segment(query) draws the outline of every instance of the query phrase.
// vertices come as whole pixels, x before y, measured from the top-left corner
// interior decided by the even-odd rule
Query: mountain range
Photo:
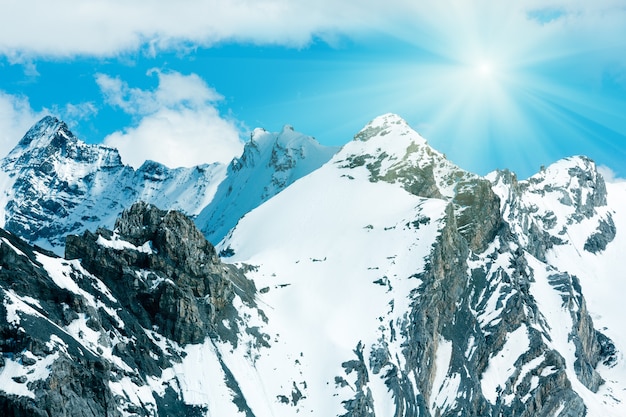
[[[279,134],[255,129],[242,154],[230,163],[171,169],[150,160],[136,170],[123,164],[116,149],[80,142],[63,122],[49,116],[36,123],[0,163],[0,353],[0,411],[7,416],[393,416],[626,416],[626,328],[620,314],[626,279],[621,258],[626,249],[626,182],[605,182],[593,161],[583,156],[562,159],[523,181],[506,169],[480,177],[456,166],[395,114],[375,118],[341,148],[325,147],[287,125]]]

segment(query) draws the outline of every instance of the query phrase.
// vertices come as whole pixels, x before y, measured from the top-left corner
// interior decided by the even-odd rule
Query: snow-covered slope
[[[275,408],[280,415],[461,415],[619,415],[624,415],[624,379],[612,340],[595,329],[576,275],[547,261],[565,242],[569,228],[583,227],[578,244],[598,253],[612,238],[600,232],[610,226],[603,182],[591,162],[581,157],[560,162],[525,182],[503,181],[507,173],[493,174],[494,185],[451,164],[395,115],[386,115],[372,121],[328,163],[245,216],[219,247],[233,256],[228,261],[256,266],[250,275],[261,290],[258,299],[269,319],[264,331],[271,335],[270,348],[261,350],[255,366],[261,376],[254,380],[269,395],[283,400]],[[293,373],[292,366],[298,369],[291,396],[282,392],[286,375]]]
[[[359,355],[368,357],[372,348],[388,346],[397,352],[405,341],[401,335],[403,322],[409,306],[411,292],[422,284],[419,274],[424,270],[425,260],[441,228],[446,206],[444,201],[426,199],[409,194],[401,188],[383,182],[372,183],[366,169],[343,169],[336,162],[348,151],[345,149],[326,166],[301,180],[244,218],[224,245],[235,255],[229,260],[258,265],[251,275],[261,293],[258,298],[268,317],[268,324],[265,329],[271,336],[271,348],[262,350],[255,366],[263,378],[254,385],[261,384],[270,398],[279,397],[284,400],[272,405],[275,415],[295,415],[299,413],[318,416],[339,415],[346,411],[342,404],[364,388],[363,375],[356,365]],[[393,415],[393,400],[383,377],[387,370],[378,369],[369,385],[376,396],[374,411],[379,415]],[[388,368],[401,367],[404,359],[392,357]],[[293,378],[294,387],[285,384],[285,374]],[[291,376],[295,367],[299,373]],[[300,393],[294,398],[290,392]]]
[[[557,162],[525,181],[518,182],[508,173],[494,173],[490,175],[503,201],[503,211],[520,243],[529,252],[525,255],[532,260],[535,279],[531,286],[540,311],[545,318],[546,332],[552,344],[557,347],[567,362],[569,374],[577,393],[585,400],[589,415],[609,415],[620,416],[626,414],[626,367],[623,354],[626,349],[626,326],[621,318],[622,291],[626,277],[622,267],[626,244],[624,233],[626,226],[626,183],[605,183],[592,161],[584,157],[572,157]],[[599,340],[605,343],[602,347],[608,355],[596,368],[601,381],[597,381],[596,393],[579,384],[573,374],[584,374],[579,365],[580,342],[575,336],[581,310],[588,312],[596,329],[600,330]],[[585,303],[572,300],[572,293],[584,295]],[[563,278],[570,280],[569,284],[563,282]]]
[[[338,148],[322,146],[312,138],[294,131],[291,126],[285,126],[280,133],[271,133],[261,129],[254,130],[249,141],[245,146],[242,156],[233,160],[228,168],[226,178],[221,184],[211,204],[204,208],[197,218],[196,223],[210,241],[217,243],[231,230],[244,215],[281,191],[295,181],[322,166],[337,152]]]
[[[234,160],[228,167],[219,163],[188,168],[172,169],[153,161],[147,161],[137,170],[123,164],[117,150],[99,145],[89,145],[77,139],[63,122],[51,117],[46,117],[32,127],[18,144],[0,163],[0,225],[35,244],[62,253],[66,235],[102,226],[111,227],[121,211],[137,201],[145,201],[167,209],[179,210],[193,217],[198,216],[198,223],[212,241],[219,241],[237,222],[243,215],[299,178],[318,168],[336,152],[336,148],[320,146],[314,139],[295,132],[288,126],[279,134],[256,130],[241,157]]]
[[[619,256],[626,252],[626,184],[606,184],[590,160],[581,156],[561,160],[523,182],[507,171],[497,171],[483,178],[462,170],[436,151],[398,116],[387,114],[372,121],[336,154],[286,127],[279,135],[256,130],[242,157],[230,164],[207,207],[195,220],[207,234],[221,240],[216,252],[187,218],[140,203],[124,213],[113,231],[101,230],[68,239],[66,261],[31,248],[10,234],[0,233],[1,333],[21,342],[1,345],[4,363],[0,363],[0,410],[48,411],[58,404],[72,403],[89,416],[113,415],[378,416],[626,416],[626,329],[619,310],[624,278]],[[194,200],[175,186],[165,195],[158,186],[170,180],[170,170],[149,163],[140,170],[142,191],[169,203]],[[62,182],[62,163],[51,176],[56,187],[28,177],[31,189],[52,190],[50,201],[81,201]],[[100,172],[118,172],[116,152],[99,150]],[[82,378],[90,381],[82,396],[76,389],[58,390],[61,382],[74,388]],[[165,179],[149,190],[145,184],[149,176]],[[4,177],[14,191],[20,175]],[[18,151],[9,161],[14,166],[21,155]],[[70,172],[87,172],[70,164]],[[53,149],[80,149],[77,144]]]

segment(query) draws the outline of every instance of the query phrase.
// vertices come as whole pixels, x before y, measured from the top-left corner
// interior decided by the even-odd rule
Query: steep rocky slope
[[[243,215],[299,178],[319,167],[330,158],[337,149],[321,146],[313,139],[286,128],[279,135],[257,130],[245,148],[244,154],[229,165],[214,164],[172,169],[153,161],[147,161],[137,170],[123,164],[118,151],[104,146],[86,144],[74,136],[65,123],[52,117],[45,117],[30,129],[13,150],[0,161],[0,226],[19,235],[30,242],[62,254],[66,236],[102,226],[112,227],[118,215],[136,201],[145,201],[167,209],[180,210],[193,218],[202,212],[198,223],[211,239],[221,238]],[[218,200],[213,201],[219,188]]]
[[[331,154],[287,128],[280,135],[256,131],[243,156],[231,164],[206,211],[199,216],[204,234],[224,237],[214,250],[187,216],[139,202],[120,216],[111,231],[103,228],[67,238],[66,260],[31,247],[10,233],[0,232],[1,329],[0,408],[7,415],[191,415],[300,416],[620,416],[626,414],[626,326],[622,323],[620,290],[626,290],[621,261],[626,245],[626,184],[606,184],[591,160],[578,156],[559,161],[522,182],[506,170],[482,178],[453,165],[396,115],[384,115],[372,121],[326,163]]]
[[[583,223],[588,225],[578,236],[581,251],[599,253],[612,244],[615,230],[608,205],[605,183],[590,160],[578,157],[560,161],[529,180],[519,182],[507,171],[480,178],[454,166],[395,115],[387,115],[374,120],[322,168],[303,179],[245,217],[220,247],[233,254],[229,261],[259,265],[251,276],[263,293],[258,297],[273,308],[267,311],[269,323],[282,323],[275,331],[303,352],[303,399],[291,410],[322,415],[370,416],[537,415],[621,415],[624,411],[624,375],[619,346],[594,326],[578,276],[548,261],[556,249],[574,244],[567,234]],[[275,363],[283,353],[271,349],[259,362]]]
[[[245,278],[241,270],[220,262],[212,245],[208,243],[188,218],[177,212],[166,212],[139,202],[123,213],[116,223],[115,232],[104,229],[68,238],[66,259],[33,249],[11,234],[0,232],[0,291],[3,303],[1,308],[2,360],[0,371],[0,408],[5,416],[60,415],[86,416],[149,415],[205,415],[226,392],[229,405],[221,408],[250,414],[231,371],[221,358],[217,345],[222,344],[232,349],[244,342],[252,351],[257,344],[266,344],[261,333],[245,326],[241,314],[257,316],[261,313],[254,304],[255,285]],[[202,343],[206,348],[201,364],[185,346]],[[207,388],[207,393],[195,392],[194,382]],[[210,403],[195,401],[198,397],[211,399]],[[200,374],[193,374],[194,367],[200,367]]]

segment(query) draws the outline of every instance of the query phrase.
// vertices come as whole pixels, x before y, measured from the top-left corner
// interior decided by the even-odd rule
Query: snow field
[[[231,247],[236,254],[227,260],[260,266],[251,276],[259,289],[269,289],[259,296],[259,304],[270,320],[262,330],[272,335],[271,348],[263,352],[255,365],[261,375],[276,375],[276,380],[262,381],[269,396],[289,393],[289,381],[306,383],[304,411],[311,415],[327,416],[343,413],[341,402],[355,395],[351,389],[336,389],[335,376],[342,376],[352,384],[355,374],[346,376],[340,364],[357,358],[354,352],[360,341],[364,347],[364,357],[368,357],[370,347],[381,338],[390,341],[388,323],[399,320],[408,309],[410,290],[420,285],[421,281],[410,277],[423,269],[424,262],[439,231],[439,220],[444,214],[446,202],[438,200],[426,200],[410,195],[399,187],[385,183],[371,183],[363,169],[341,170],[332,161],[321,169],[300,180],[243,218],[231,236],[218,247]],[[369,385],[375,395],[374,406],[390,410],[391,398],[380,378],[370,372],[370,378],[379,380]],[[419,215],[431,217],[431,221],[417,232],[406,225]],[[281,412],[292,413],[301,407],[282,407]],[[309,190],[325,189],[324,194],[313,194]],[[284,365],[279,358],[292,358]],[[400,342],[396,341],[392,349],[399,349]],[[341,176],[348,172],[355,180]],[[296,359],[301,366],[294,368]]]

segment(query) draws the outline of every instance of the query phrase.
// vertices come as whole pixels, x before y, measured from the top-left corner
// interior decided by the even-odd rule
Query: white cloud
[[[619,183],[626,182],[626,179],[618,177],[614,170],[613,170],[609,167],[605,165],[599,165],[597,168],[598,171],[603,177],[607,183]]]
[[[115,107],[119,107],[128,114],[141,115],[152,113],[164,107],[171,108],[199,108],[204,106],[208,103],[216,102],[224,98],[206,84],[197,74],[183,75],[177,72],[162,72],[154,69],[149,71],[148,75],[157,75],[159,80],[158,88],[154,91],[132,88],[119,78],[114,78],[104,74],[96,74],[96,81],[102,92],[107,103]]]
[[[204,163],[219,162],[227,163],[241,153],[243,144],[239,136],[239,130],[235,121],[222,117],[214,104],[223,98],[195,74],[185,75],[175,72],[165,73],[153,70],[148,74],[156,74],[160,82],[155,90],[143,90],[131,87],[121,79],[102,74],[97,75],[96,80],[104,95],[107,103],[136,117],[137,121],[135,126],[113,133],[105,138],[104,143],[119,150],[124,162],[137,168],[147,159],[153,160],[171,167],[192,166]]]
[[[37,112],[32,109],[27,98],[20,96],[11,95],[0,91],[0,157],[4,157],[18,142],[32,125],[45,115],[45,112]]]
[[[85,102],[77,104],[68,103],[65,108],[64,113],[68,116],[75,119],[87,119],[96,114],[97,114],[98,110],[97,106],[92,102]]]
[[[361,3],[349,2],[345,7],[328,2],[320,6],[313,2],[296,2],[288,0],[114,0],[92,0],[87,2],[80,0],[21,0],[4,5],[0,20],[0,51],[18,61],[32,55],[39,56],[62,56],[85,55],[112,56],[124,51],[132,51],[146,45],[157,50],[190,42],[195,44],[208,45],[225,40],[296,45],[302,45],[309,41],[311,34],[318,34],[352,26],[363,10]]]
[[[60,114],[60,118],[66,121],[71,128],[78,124],[78,121],[83,120],[87,120],[94,116],[98,113],[98,108],[94,102],[83,102],[78,104],[68,103],[62,108],[60,109],[55,108],[55,113]]]
[[[506,28],[511,22],[534,16],[546,26],[554,26],[570,34],[580,33],[593,34],[587,42],[595,42],[608,37],[619,42],[626,16],[622,0],[597,0],[585,2],[562,0],[525,0],[513,3],[496,0],[426,0],[418,2],[411,0],[346,0],[337,2],[333,0],[302,1],[286,0],[95,0],[20,0],[4,5],[0,19],[0,52],[14,61],[26,61],[32,56],[63,57],[81,55],[114,56],[124,52],[142,50],[155,53],[162,49],[193,45],[209,46],[219,42],[227,41],[304,46],[315,36],[330,40],[339,35],[351,35],[371,31],[420,34],[424,29],[459,34],[459,30],[474,18],[493,21]],[[559,25],[544,24],[552,22]]]

